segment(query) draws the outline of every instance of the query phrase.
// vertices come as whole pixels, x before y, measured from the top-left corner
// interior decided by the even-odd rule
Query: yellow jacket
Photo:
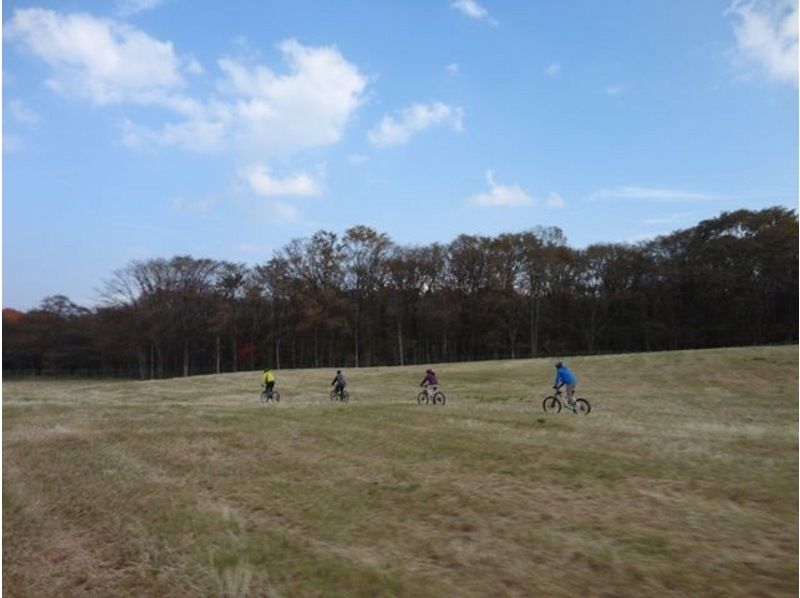
[[[275,382],[275,378],[276,380],[274,373],[270,370],[266,370],[268,371],[264,372],[263,379],[264,383]]]

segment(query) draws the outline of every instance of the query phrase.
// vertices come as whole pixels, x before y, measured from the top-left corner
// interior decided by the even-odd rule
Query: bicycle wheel
[[[586,415],[590,414],[591,408],[590,403],[586,399],[578,398],[575,403],[575,414]]]
[[[333,400],[337,400],[337,392],[335,389],[330,391],[330,400],[335,401]]]
[[[562,406],[560,400],[554,396],[549,396],[544,399],[543,404],[543,410],[547,413],[558,414],[561,410]]]
[[[262,391],[261,395],[260,396],[260,400],[262,403],[266,403],[268,401],[268,397],[266,391]]]
[[[272,398],[277,402],[281,401],[280,400],[280,395],[278,391],[273,391],[272,394]]]
[[[428,402],[428,397],[427,392],[423,391],[418,394],[417,400],[420,405],[429,403]]]
[[[445,396],[442,392],[438,391],[434,394],[433,399],[433,403],[436,405],[444,405],[446,402],[446,398]]]
[[[349,392],[345,390],[342,390],[340,394],[340,401],[346,402],[349,401],[349,396],[350,398]]]

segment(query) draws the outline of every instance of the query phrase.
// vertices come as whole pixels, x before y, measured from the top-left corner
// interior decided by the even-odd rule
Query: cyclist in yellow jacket
[[[274,374],[271,369],[268,368],[263,371],[263,382],[268,396],[271,396],[274,387],[276,382],[276,378]]]

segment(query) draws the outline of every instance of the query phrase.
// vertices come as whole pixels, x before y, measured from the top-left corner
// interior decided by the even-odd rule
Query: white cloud
[[[601,190],[593,193],[588,198],[593,201],[612,200],[637,200],[663,202],[678,202],[711,201],[729,199],[721,195],[676,189],[640,187],[636,186],[623,186],[612,189]]]
[[[296,173],[280,178],[271,176],[267,168],[261,165],[252,165],[241,170],[241,175],[247,182],[252,190],[262,196],[319,196],[322,192],[321,186],[305,172]]]
[[[726,14],[734,14],[737,20],[733,27],[737,43],[737,61],[741,63],[754,63],[763,68],[769,78],[776,81],[798,85],[798,4],[793,0],[773,0],[769,1],[739,1],[733,2]]]
[[[552,192],[548,194],[546,198],[538,198],[531,195],[518,185],[502,185],[497,183],[494,178],[494,172],[490,170],[485,174],[489,187],[489,191],[471,197],[468,201],[471,205],[482,207],[524,207],[544,204],[548,207],[561,208],[565,206],[565,201],[558,193]]]
[[[19,123],[31,126],[37,125],[42,120],[38,113],[29,108],[23,101],[14,99],[8,102],[8,110],[11,117]]]
[[[384,147],[406,143],[412,135],[432,126],[437,126],[446,124],[456,131],[463,131],[463,109],[459,107],[452,107],[440,102],[429,104],[414,104],[393,115],[385,115],[380,123],[368,132],[368,141],[377,147]]]
[[[231,98],[227,109],[233,134],[241,148],[258,156],[288,154],[304,149],[336,143],[342,136],[344,129],[350,118],[363,101],[367,80],[353,64],[347,61],[335,47],[306,47],[294,40],[286,40],[278,46],[291,71],[283,76],[266,67],[258,66],[251,68],[232,59],[221,59],[218,64],[226,76],[218,87]]]
[[[626,86],[622,84],[611,84],[605,87],[605,93],[610,96],[616,96],[621,94],[627,90]]]
[[[343,135],[346,124],[363,101],[367,79],[333,47],[305,47],[292,39],[278,45],[291,71],[281,76],[265,66],[249,66],[229,58],[220,59],[219,65],[224,75],[216,85],[223,97],[210,99],[204,103],[190,98],[173,96],[164,105],[188,118],[184,121],[169,123],[157,130],[126,122],[123,128],[123,142],[130,147],[146,147],[152,145],[173,145],[195,151],[214,151],[234,147],[248,159],[261,161],[279,156],[287,156],[302,150],[336,143]]]
[[[162,42],[126,24],[79,13],[64,15],[47,9],[29,8],[16,10],[4,28],[7,38],[41,59],[51,67],[51,77],[46,81],[49,86],[65,94],[88,99],[98,105],[126,102],[145,104],[162,104],[169,101],[172,94],[185,86],[183,72],[195,72],[198,66],[194,59],[180,57],[174,51],[171,42]]]
[[[505,186],[497,184],[494,179],[494,171],[488,170],[486,176],[489,187],[489,191],[472,197],[469,201],[472,205],[484,207],[513,207],[532,206],[536,200],[518,185]]]
[[[130,16],[157,8],[158,6],[162,4],[163,0],[117,0],[117,12],[122,16]]]
[[[485,20],[491,24],[496,25],[497,21],[491,17],[486,9],[475,0],[453,0],[450,6],[458,10],[467,17],[477,20]]]
[[[459,64],[454,62],[447,65],[446,69],[449,74],[452,75],[457,75],[460,71],[460,66]]]
[[[557,63],[553,63],[548,66],[545,70],[545,74],[549,76],[553,77],[559,74],[562,69],[561,65]]]

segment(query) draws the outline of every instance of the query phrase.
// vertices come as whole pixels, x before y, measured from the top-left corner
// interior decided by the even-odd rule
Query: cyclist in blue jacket
[[[577,378],[560,360],[555,366],[556,368],[556,373],[553,388],[557,389],[562,386],[566,386],[566,391],[568,403],[570,406],[574,405],[574,397]]]

